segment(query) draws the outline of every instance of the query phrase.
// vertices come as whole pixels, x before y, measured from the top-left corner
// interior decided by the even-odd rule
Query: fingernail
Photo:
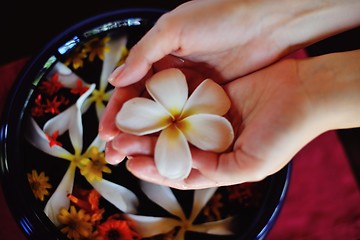
[[[131,172],[132,158],[133,157],[127,156],[126,167],[127,170]]]
[[[108,79],[108,82],[114,85],[116,83],[116,79],[121,78],[121,72],[122,74],[124,67],[125,69],[125,64],[123,64],[121,65],[114,70],[110,75]]]

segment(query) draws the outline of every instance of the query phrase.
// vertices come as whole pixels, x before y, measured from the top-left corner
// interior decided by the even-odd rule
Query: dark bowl
[[[69,239],[67,235],[75,239],[86,239],[103,234],[125,234],[119,224],[124,222],[127,233],[137,239],[164,239],[165,233],[141,238],[135,225],[140,223],[127,220],[127,214],[133,211],[138,215],[177,219],[174,215],[169,213],[143,192],[140,181],[129,173],[122,163],[116,166],[103,165],[97,179],[93,180],[75,164],[74,170],[69,167],[74,160],[76,144],[70,136],[75,132],[81,133],[80,155],[84,159],[85,150],[96,145],[95,155],[86,155],[87,163],[101,159],[103,148],[103,144],[93,142],[97,135],[98,120],[101,113],[101,105],[106,106],[106,97],[96,104],[95,93],[111,94],[112,87],[105,81],[99,81],[118,65],[126,56],[128,50],[137,42],[165,11],[161,9],[123,9],[105,13],[85,20],[72,27],[51,41],[21,72],[6,104],[1,129],[1,168],[3,188],[9,206],[18,224],[29,239]],[[289,182],[291,165],[287,165],[280,171],[259,182],[239,184],[215,189],[193,222],[195,225],[229,218],[227,228],[233,234],[225,235],[221,232],[214,235],[215,228],[209,228],[207,233],[191,231],[187,231],[185,239],[263,239],[271,228],[282,206]],[[185,216],[189,216],[192,211],[194,190],[185,191],[163,188],[170,191],[177,201]],[[51,134],[45,134],[49,121],[69,121],[67,129]],[[138,200],[130,208],[126,202],[125,207],[112,199],[121,191],[126,201],[134,197]],[[62,182],[65,173],[73,174],[72,182],[73,186],[70,191],[62,191],[59,186],[64,186]],[[113,193],[104,193],[102,185],[93,181],[110,184],[120,191]],[[80,219],[78,223],[83,223],[70,234],[68,228],[76,216]],[[80,113],[81,130],[68,130],[74,126],[75,114]],[[53,208],[62,204],[66,207],[62,211],[62,218],[58,218],[59,209]],[[115,59],[105,54],[108,48],[113,52],[117,52]],[[74,109],[76,113],[64,116],[70,109]],[[175,228],[169,234],[176,234],[179,228]],[[73,107],[78,102],[81,107],[77,109]],[[85,101],[80,102],[80,95]],[[65,199],[63,204],[59,199]]]

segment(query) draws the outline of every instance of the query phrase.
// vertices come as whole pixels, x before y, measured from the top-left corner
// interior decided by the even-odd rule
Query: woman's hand
[[[182,181],[172,181],[164,178],[159,175],[154,164],[153,153],[156,137],[148,136],[139,137],[122,133],[118,135],[109,143],[109,148],[115,152],[107,151],[106,156],[112,158],[120,153],[124,156],[130,156],[127,166],[134,175],[145,180],[181,189],[198,188],[236,184],[248,181],[258,181],[278,171],[286,165],[301,148],[318,135],[330,129],[347,128],[360,126],[360,110],[357,106],[360,102],[360,51],[355,51],[344,53],[332,54],[304,60],[285,60],[254,73],[238,79],[223,86],[233,103],[228,115],[235,131],[235,142],[231,151],[219,154],[192,148],[193,164],[193,169],[189,177]]]
[[[307,0],[299,1],[279,0],[275,1],[259,0],[248,1],[242,0],[193,0],[185,3],[162,16],[155,25],[131,50],[125,64],[115,70],[109,79],[114,86],[121,87],[129,85],[142,79],[149,70],[153,64],[169,54],[194,62],[200,62],[217,71],[224,82],[240,77],[269,65],[292,52],[324,38],[359,25],[360,21],[360,2],[356,0],[337,1]]]

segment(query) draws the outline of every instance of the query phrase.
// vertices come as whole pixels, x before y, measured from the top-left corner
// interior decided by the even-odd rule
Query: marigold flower
[[[165,177],[173,179],[182,179],[187,177],[192,167],[192,159],[190,149],[188,142],[200,149],[208,151],[221,152],[227,149],[233,141],[234,135],[231,123],[223,116],[229,109],[231,104],[230,100],[222,87],[210,79],[206,79],[197,87],[188,99],[188,88],[185,76],[179,69],[171,68],[159,72],[153,75],[146,83],[146,89],[154,100],[141,97],[131,99],[124,103],[116,117],[116,122],[119,129],[124,132],[140,136],[161,131],[155,147],[154,160],[160,174]]]
[[[92,225],[90,222],[90,215],[86,214],[84,210],[82,209],[81,208],[78,212],[74,206],[70,206],[70,211],[69,211],[65,208],[61,208],[58,217],[59,222],[63,225],[64,225],[60,230],[62,233],[66,234],[68,238],[76,240],[80,240],[85,238],[91,235],[92,229]]]
[[[110,41],[110,37],[108,36],[105,37],[101,39],[97,38],[97,37],[92,39],[84,44],[84,51],[89,54],[89,61],[92,62],[93,62],[96,56],[100,59],[103,60],[104,60],[104,53],[108,52],[110,50],[106,43]]]
[[[78,46],[71,52],[64,63],[65,65],[70,66],[72,63],[72,67],[75,69],[77,69],[83,67],[83,61],[87,56],[87,52],[81,47],[83,46]]]
[[[52,187],[51,184],[48,183],[49,178],[47,176],[46,177],[44,172],[40,172],[40,174],[38,174],[36,170],[32,170],[32,172],[27,174],[27,177],[32,191],[36,199],[38,199],[42,201],[44,201],[44,196],[49,195],[48,189]]]
[[[97,229],[99,234],[102,238],[100,239],[105,240],[132,240],[141,239],[141,236],[131,228],[131,225],[129,220],[114,219],[108,219],[108,220],[100,225],[99,225]]]

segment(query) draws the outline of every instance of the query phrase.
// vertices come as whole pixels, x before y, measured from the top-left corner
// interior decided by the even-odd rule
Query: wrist
[[[303,84],[305,93],[309,100],[309,114],[310,118],[315,124],[323,132],[328,130],[337,129],[360,127],[360,50],[340,53],[334,53],[307,59],[299,60],[298,65],[299,79]]]

